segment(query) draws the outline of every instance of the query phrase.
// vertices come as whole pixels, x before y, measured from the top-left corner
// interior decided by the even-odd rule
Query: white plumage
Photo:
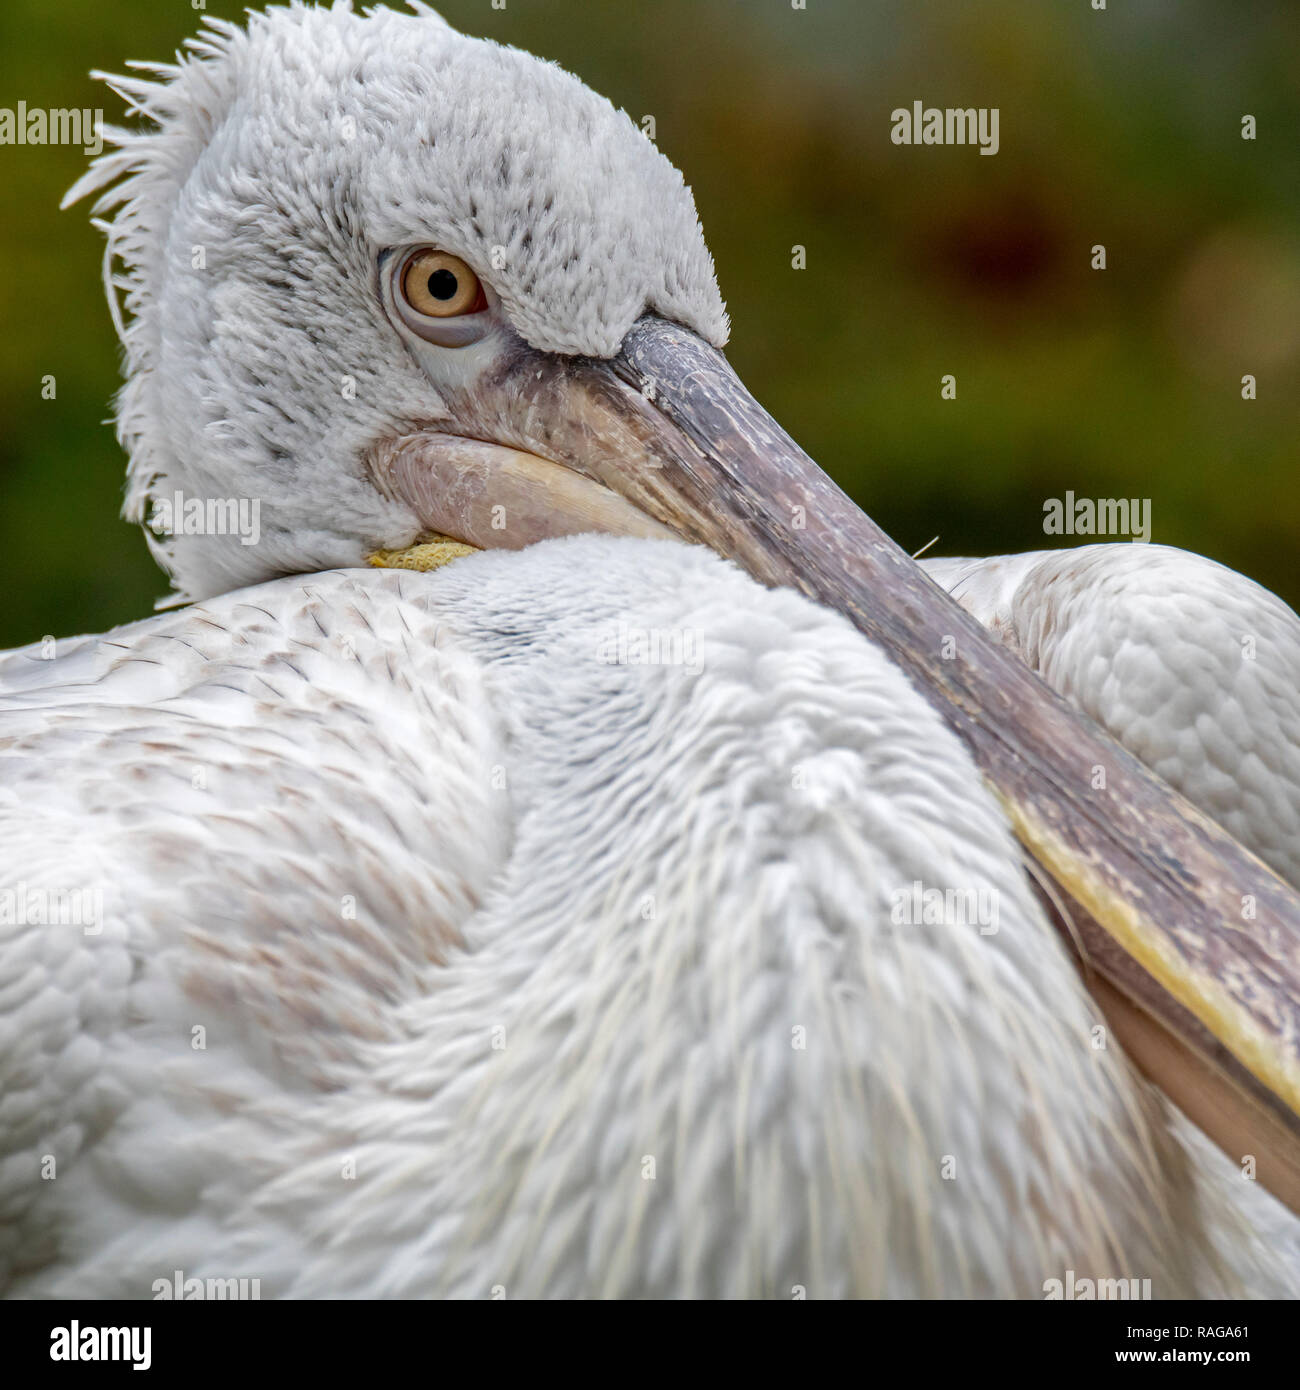
[[[462,561],[435,575],[341,572],[241,592],[86,643],[60,662],[6,658],[8,755],[4,841],[11,873],[109,885],[103,934],[29,927],[5,945],[7,1158],[8,1253],[19,1269],[58,1256],[17,1284],[22,1292],[146,1295],[158,1277],[261,1277],[264,1295],[598,1294],[1040,1294],[1053,1276],[1148,1277],[1159,1295],[1235,1289],[1214,1267],[1216,1241],[1256,1292],[1284,1287],[1233,1211],[1286,1224],[1135,1077],[1117,1047],[1094,1048],[1097,1013],[1027,886],[1014,843],[963,749],[898,672],[839,618],[786,591],[766,591],[700,549],[586,537]],[[999,894],[998,930],[893,922],[892,899],[913,883],[977,885]],[[699,669],[606,661],[625,623],[693,634]],[[43,1152],[58,1156],[58,1181],[39,1178]]]
[[[1244,576],[1200,556],[1161,545],[1102,544],[978,560],[938,559],[921,562],[930,574],[1046,681],[1293,884],[1300,883],[1300,620],[1286,604]]]
[[[373,448],[415,431],[432,459],[481,442],[490,400],[503,444],[555,440],[562,422],[530,403],[522,426],[500,382],[571,368],[556,352],[610,356],[646,308],[721,340],[726,321],[681,178],[607,105],[536,59],[454,36],[437,19],[290,8],[208,37],[193,60],[129,91],[162,132],[124,138],[90,182],[129,176],[110,244],[128,260],[128,384],[121,411],[137,516],[154,488],[267,498],[268,544],[180,536],[159,554],[197,605],[107,634],[0,658],[0,887],[102,887],[99,931],[0,913],[0,1251],[11,1292],[148,1296],[156,1279],[258,1277],[265,1295],[900,1294],[1041,1296],[1053,1278],[1151,1279],[1155,1296],[1284,1291],[1297,1225],[1133,1073],[1028,885],[1015,841],[964,747],[897,669],[842,618],[788,591],[764,589],[707,551],[671,542],[584,536],[466,558],[432,575],[340,569],[221,594],[234,582],[360,560],[369,549],[408,544],[428,522],[417,505],[375,490]],[[493,334],[459,351],[416,346],[387,321],[375,284],[385,247],[429,240],[494,276]],[[987,895],[996,923],[901,920],[915,886]],[[196,236],[213,254],[200,275],[183,260]],[[513,248],[505,272],[480,258],[498,241]],[[336,116],[361,122],[335,141]]]

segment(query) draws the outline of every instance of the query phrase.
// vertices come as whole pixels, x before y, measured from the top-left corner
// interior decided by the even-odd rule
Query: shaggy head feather
[[[113,146],[70,191],[64,204],[98,191],[94,209],[107,236],[105,283],[126,354],[127,382],[118,400],[119,437],[131,458],[125,516],[144,524],[156,497],[257,498],[263,533],[256,547],[227,536],[149,537],[152,550],[186,600],[278,573],[360,563],[368,543],[406,544],[411,517],[373,490],[359,460],[378,440],[437,415],[440,402],[383,315],[376,289],[378,260],[384,249],[427,242],[463,258],[494,289],[513,328],[532,348],[609,358],[639,316],[653,310],[721,346],[729,327],[691,194],[680,174],[628,118],[559,67],[493,42],[462,37],[422,5],[414,15],[296,5],[251,15],[246,31],[214,18],[173,65],[147,65],[160,79],[105,78],[150,128],[107,132]]]

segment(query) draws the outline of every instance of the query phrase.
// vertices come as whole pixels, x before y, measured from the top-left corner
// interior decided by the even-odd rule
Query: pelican
[[[1294,894],[1069,708],[876,531],[744,391],[720,353],[729,326],[689,189],[629,120],[556,66],[452,31],[434,13],[293,6],[207,27],[177,62],[113,83],[147,126],[124,132],[68,196],[94,195],[127,371],[117,424],[131,463],[127,499],[184,606],[106,634],[19,649],[1,658],[0,1257],[8,1291],[27,1296],[160,1297],[255,1277],[264,1296],[1050,1296],[1068,1280],[1145,1281],[1155,1297],[1285,1293],[1300,1263],[1286,1164],[1295,1089]],[[1053,914],[1111,933],[1110,971],[1166,1040],[1153,1075],[1208,1056],[1238,1105],[1222,1151],[1141,1076],[1079,971]],[[1097,814],[1069,759],[1103,760],[1111,774]],[[1243,885],[1258,900],[1258,937],[1227,913]],[[1256,1121],[1284,1139],[1256,1154]],[[256,539],[236,519],[258,502]]]

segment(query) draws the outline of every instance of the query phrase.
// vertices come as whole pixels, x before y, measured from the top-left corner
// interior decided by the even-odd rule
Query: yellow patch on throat
[[[426,572],[437,569],[456,559],[479,552],[477,548],[434,532],[410,546],[396,550],[379,550],[367,556],[367,564],[373,567],[403,569]]]

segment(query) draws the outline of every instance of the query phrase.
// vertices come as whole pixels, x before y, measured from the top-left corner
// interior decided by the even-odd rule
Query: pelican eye
[[[461,259],[442,251],[423,249],[412,254],[405,263],[400,278],[400,293],[407,306],[419,315],[439,319],[455,318],[480,312],[488,306],[482,285],[474,271]]]

